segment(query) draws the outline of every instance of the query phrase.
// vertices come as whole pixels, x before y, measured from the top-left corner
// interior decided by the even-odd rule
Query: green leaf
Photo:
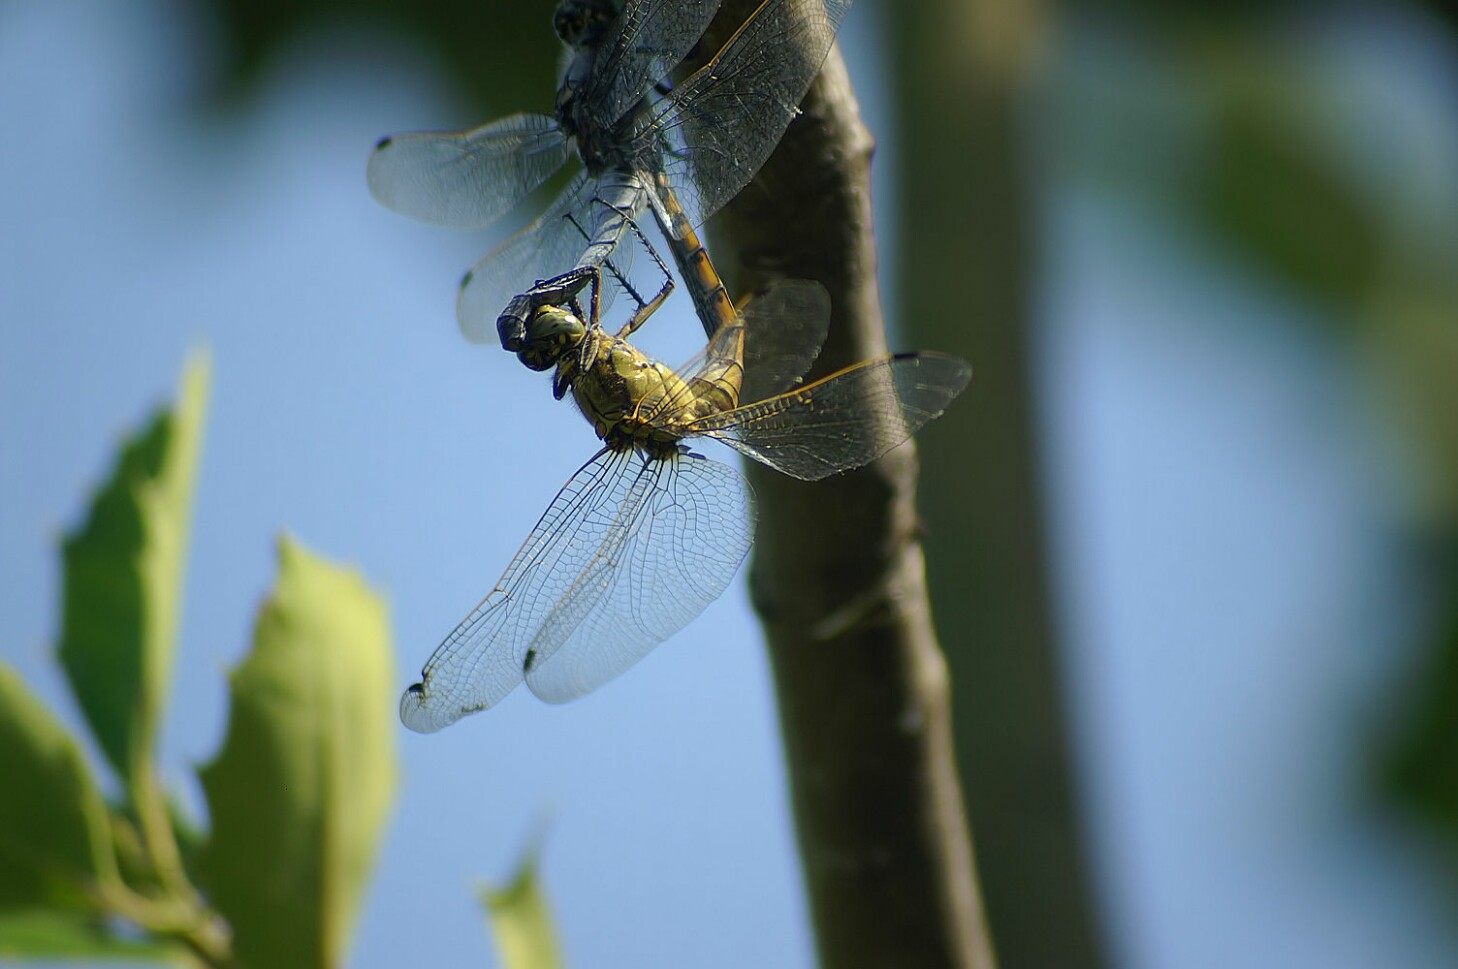
[[[251,654],[230,676],[232,702],[226,742],[217,759],[200,772],[213,823],[212,835],[198,862],[214,904],[232,926],[234,951],[241,964],[260,967],[326,967],[340,964],[392,800],[396,781],[394,673],[386,606],[357,573],[326,563],[286,537],[279,546],[280,571],[272,596],[260,612]]]
[[[560,969],[564,965],[549,906],[539,878],[538,851],[535,845],[523,859],[510,883],[501,889],[481,888],[480,897],[489,917],[501,964],[508,969]]]
[[[102,751],[130,789],[149,763],[170,682],[182,592],[182,577],[209,380],[209,364],[206,356],[195,356],[186,366],[176,410],[159,412],[147,428],[126,443],[110,480],[95,496],[87,521],[64,541],[63,629],[58,652],[72,689]]]
[[[1250,65],[1241,61],[1228,68],[1247,80],[1218,104],[1211,156],[1205,162],[1196,191],[1200,213],[1210,227],[1265,272],[1316,300],[1343,307],[1353,306],[1371,293],[1381,261],[1379,216],[1345,175],[1330,146],[1309,129],[1315,106],[1291,95],[1292,84],[1280,77],[1264,85],[1249,81]]]
[[[14,670],[0,663],[0,774],[7,792],[0,799],[0,908],[59,905],[85,909],[87,893],[97,885],[117,882],[108,812],[73,736],[26,687]]]
[[[241,95],[258,94],[267,66],[322,23],[342,24],[349,16],[410,53],[410,68],[421,74],[422,54],[432,56],[453,86],[451,97],[469,99],[478,105],[468,116],[457,118],[465,126],[473,126],[493,116],[520,110],[552,111],[562,47],[551,25],[556,0],[533,0],[517,3],[482,3],[477,0],[425,0],[413,3],[294,0],[288,3],[259,3],[248,0],[226,0],[213,6],[224,55],[218,93],[224,106]]]
[[[47,910],[0,913],[0,958],[25,957],[47,959],[110,959],[132,961],[161,962],[178,965],[189,964],[187,951],[180,945],[155,940],[121,938],[110,932],[97,919],[76,913]]]
[[[1450,591],[1450,609],[1422,661],[1412,672],[1400,703],[1396,705],[1399,730],[1379,767],[1389,794],[1442,837],[1451,858],[1458,858],[1458,593],[1458,572],[1449,566],[1446,578]]]

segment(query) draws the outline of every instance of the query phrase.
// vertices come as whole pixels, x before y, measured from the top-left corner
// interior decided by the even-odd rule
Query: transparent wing
[[[799,382],[818,355],[827,332],[830,311],[829,296],[819,283],[805,280],[780,280],[770,283],[762,292],[742,301],[733,322],[739,325],[720,324],[704,348],[674,371],[683,382],[683,394],[691,396],[702,391],[701,379],[717,380],[728,376],[739,384],[734,399],[747,403],[779,394]],[[670,396],[663,401],[661,410],[670,425],[689,402],[687,397]]]
[[[738,470],[695,454],[680,452],[664,460],[637,455],[632,468],[619,476],[597,513],[576,536],[591,555],[574,587],[582,591],[563,598],[531,641],[525,681],[534,693],[547,702],[564,702],[587,693],[618,676],[701,613],[728,585],[750,547],[752,527],[749,487]]]
[[[740,306],[745,324],[744,379],[739,400],[749,403],[757,402],[786,391],[800,381],[816,359],[827,334],[831,307],[828,293],[819,283],[805,280],[779,280]]]
[[[440,645],[423,669],[421,681],[406,689],[400,704],[401,719],[412,731],[433,732],[498,702],[524,679],[541,698],[557,703],[579,696],[619,675],[696,616],[724,590],[750,547],[749,487],[734,468],[688,453],[656,460],[635,452],[603,450],[579,470],[558,494],[492,592]]]
[[[628,3],[615,22],[614,29],[596,57],[594,69],[583,94],[595,117],[605,126],[613,124],[644,95],[650,85],[662,78],[682,60],[707,27],[719,5],[719,0],[640,0]]]
[[[687,432],[708,435],[781,472],[803,480],[815,480],[864,465],[903,442],[925,424],[939,416],[970,379],[972,369],[963,359],[934,353],[896,355],[858,364],[824,379],[785,394],[692,422]]]
[[[406,726],[421,733],[439,730],[465,715],[491,707],[522,682],[529,646],[550,616],[578,597],[590,594],[582,578],[593,568],[594,554],[617,515],[623,489],[640,463],[631,453],[602,450],[573,476],[557,495],[491,593],[467,616],[436,650],[423,669],[421,681],[404,691],[399,712]]]
[[[564,164],[569,154],[568,142],[552,117],[518,113],[467,132],[437,132],[396,135],[380,141],[370,158],[366,177],[372,194],[383,206],[415,219],[453,228],[476,229],[489,225],[510,210]]]
[[[589,240],[603,235],[605,227],[616,221],[618,237],[628,228],[611,209],[593,203],[598,191],[597,181],[582,172],[567,186],[543,215],[502,243],[475,264],[462,280],[457,300],[457,321],[464,336],[474,343],[493,343],[497,340],[496,320],[512,298],[530,289],[535,282],[555,277],[577,266],[589,246]],[[609,305],[618,283],[612,273],[604,273],[603,306]],[[632,249],[621,246],[622,252],[613,258],[613,264],[626,275]]]
[[[767,0],[706,65],[685,80],[654,108],[656,117],[640,138],[660,137],[663,167],[693,225],[701,224],[747,184],[779,141],[806,90],[825,60],[851,0],[821,0],[809,4],[788,0]],[[633,148],[631,157],[647,157],[645,148]]]

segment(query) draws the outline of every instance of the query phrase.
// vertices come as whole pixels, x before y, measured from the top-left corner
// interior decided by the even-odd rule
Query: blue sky
[[[441,638],[493,582],[558,487],[596,448],[588,426],[509,356],[462,342],[452,320],[455,280],[492,242],[411,223],[377,207],[364,187],[364,160],[382,133],[468,123],[425,59],[375,36],[304,40],[268,71],[258,101],[226,118],[190,114],[186,97],[206,71],[207,34],[176,5],[20,2],[0,10],[0,374],[0,595],[13,629],[3,652],[46,699],[76,720],[50,653],[57,613],[57,536],[79,516],[122,436],[172,393],[189,348],[208,346],[215,369],[166,762],[179,786],[217,750],[225,720],[224,670],[238,661],[273,573],[273,537],[285,529],[319,553],[354,564],[390,599],[402,688]],[[1361,371],[1300,308],[1247,281],[1175,229],[1143,221],[1073,183],[1050,186],[1040,366],[1073,709],[1104,898],[1123,965],[1151,967],[1445,965],[1454,949],[1421,847],[1385,817],[1357,806],[1348,752],[1380,717],[1377,701],[1405,655],[1406,576],[1390,546],[1406,486],[1386,428],[1369,415]],[[404,773],[398,808],[362,918],[352,965],[492,965],[472,885],[505,876],[540,817],[551,815],[544,873],[574,965],[809,966],[810,951],[765,656],[738,582],[694,624],[609,688],[570,705],[549,708],[522,691],[489,713],[427,738],[400,731]],[[886,190],[895,156],[873,49],[875,4],[855,6],[847,24],[850,62],[878,137],[880,220],[906,219]],[[681,296],[649,328],[668,360],[689,355],[697,329]]]

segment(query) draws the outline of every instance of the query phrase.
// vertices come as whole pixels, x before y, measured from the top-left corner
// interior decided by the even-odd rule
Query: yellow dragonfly
[[[440,645],[400,701],[401,720],[412,730],[430,733],[495,704],[523,681],[545,702],[564,702],[586,694],[621,674],[694,618],[724,591],[749,550],[752,532],[751,490],[740,471],[688,449],[693,438],[713,438],[784,474],[811,481],[861,466],[888,452],[942,412],[971,378],[967,362],[939,353],[900,354],[864,361],[812,383],[794,387],[818,354],[829,316],[828,296],[816,282],[785,281],[754,298],[718,327],[701,359],[677,371],[648,357],[627,340],[646,316],[639,312],[611,336],[599,324],[599,286],[592,284],[588,314],[574,298],[567,307],[539,306],[511,350],[535,370],[555,367],[554,393],[573,397],[604,445],[562,488],[493,589]]]

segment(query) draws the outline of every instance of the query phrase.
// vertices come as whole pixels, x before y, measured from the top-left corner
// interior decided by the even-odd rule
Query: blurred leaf
[[[147,429],[126,443],[110,481],[95,495],[88,520],[64,541],[63,625],[58,654],[72,689],[102,751],[129,787],[153,748],[171,677],[181,599],[183,570],[210,373],[207,356],[197,355],[187,363],[176,411],[160,411]]]
[[[171,831],[187,869],[191,870],[207,843],[208,833],[174,798],[169,797],[167,808]]]
[[[1458,33],[1458,0],[1424,0],[1423,5],[1441,19],[1450,32]]]
[[[47,959],[108,959],[155,962],[181,965],[190,964],[187,951],[179,945],[156,941],[125,939],[108,932],[97,919],[74,913],[45,910],[0,913],[0,958],[24,957]]]
[[[286,537],[279,542],[279,575],[272,596],[260,612],[251,653],[230,676],[232,702],[226,742],[217,759],[200,772],[213,823],[211,838],[200,857],[200,869],[216,907],[232,925],[234,952],[243,965],[276,969],[335,966],[342,963],[352,926],[390,807],[396,781],[394,673],[385,605],[356,572],[326,563]]]
[[[1418,465],[1423,475],[1420,517],[1444,534],[1458,534],[1458,380],[1453,379],[1458,367],[1458,281],[1449,277],[1434,279],[1440,265],[1458,265],[1458,246],[1449,246],[1447,252],[1435,251],[1431,254],[1434,273],[1412,272],[1412,261],[1397,265],[1391,277],[1384,280],[1362,313],[1367,358],[1384,380],[1385,402],[1407,427],[1410,439],[1419,445]]]
[[[501,963],[507,969],[559,969],[564,965],[547,900],[538,875],[538,852],[534,846],[523,859],[510,884],[501,889],[481,888],[480,896],[488,914]]]
[[[317,33],[321,24],[355,28],[373,24],[394,41],[404,37],[420,43],[435,55],[457,89],[481,116],[476,121],[518,110],[550,111],[554,102],[561,46],[551,24],[556,0],[534,0],[518,3],[483,3],[476,0],[420,0],[407,4],[378,0],[293,0],[289,1],[221,0],[217,7],[226,56],[223,76],[229,97],[249,93],[272,61],[304,32]],[[378,65],[378,46],[368,51]]]
[[[159,876],[158,860],[149,853],[143,836],[137,825],[135,816],[113,811],[111,818],[111,832],[118,867],[122,880],[133,889],[145,894],[169,893],[177,886],[164,883]],[[176,848],[176,862],[184,872],[191,872],[197,869],[197,860],[207,840],[207,833],[182,808],[175,800],[164,794],[165,802],[162,806],[166,817],[165,833],[170,836]]]
[[[1262,71],[1251,67],[1252,50],[1244,48],[1221,62],[1225,75],[1215,78],[1217,104],[1212,149],[1196,184],[1199,209],[1210,226],[1243,254],[1284,283],[1319,301],[1351,308],[1371,291],[1380,264],[1381,215],[1370,210],[1321,139],[1306,136],[1311,107],[1293,94],[1293,78],[1262,77]]]
[[[1147,26],[1122,33],[1084,27],[1054,71],[1048,130],[1050,160],[1065,168],[1063,176],[1091,180],[1102,189],[1117,192],[1132,212],[1142,209],[1158,219],[1175,219],[1223,244],[1251,267],[1306,298],[1340,310],[1332,317],[1347,322],[1371,294],[1388,258],[1391,217],[1358,180],[1332,117],[1339,110],[1330,91],[1315,82],[1313,73],[1262,29],[1220,29],[1214,16],[1150,37]]]
[[[84,890],[95,884],[110,884],[117,880],[108,813],[74,738],[25,686],[12,668],[0,663],[0,771],[7,793],[0,797],[0,908],[58,905],[85,906]]]
[[[1454,596],[1444,627],[1407,690],[1402,695],[1403,726],[1386,764],[1386,784],[1396,798],[1443,835],[1452,851],[1458,856],[1458,596]],[[1450,588],[1458,593],[1458,576],[1450,576]]]

